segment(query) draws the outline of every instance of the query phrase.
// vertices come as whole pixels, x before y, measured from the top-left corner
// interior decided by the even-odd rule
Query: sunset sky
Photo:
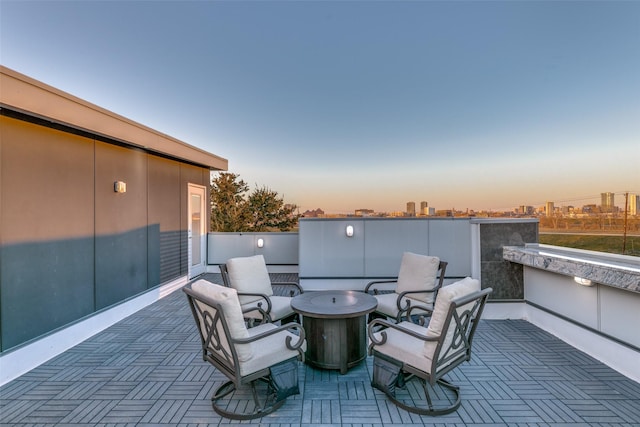
[[[190,1],[0,1],[0,64],[229,160],[229,169],[252,186],[267,186],[304,210],[321,208],[328,212],[352,212],[360,207],[382,211],[404,211],[407,201],[426,202],[437,209],[510,209],[522,205],[598,203],[601,191],[640,193],[640,1],[482,1],[478,2],[400,1]],[[619,206],[625,198],[616,195]]]

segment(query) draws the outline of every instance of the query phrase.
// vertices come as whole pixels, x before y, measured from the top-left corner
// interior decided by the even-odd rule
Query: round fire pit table
[[[367,314],[375,310],[377,306],[377,300],[372,296],[363,292],[353,291],[330,290],[328,291],[308,291],[295,297],[291,301],[291,308],[302,316],[302,324],[305,331],[307,343],[307,349],[305,355],[305,362],[312,366],[325,369],[339,369],[341,374],[345,374],[347,370],[365,359],[366,355],[367,333],[366,335]]]

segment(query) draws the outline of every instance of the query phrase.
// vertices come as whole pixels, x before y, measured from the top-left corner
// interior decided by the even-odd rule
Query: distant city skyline
[[[0,62],[9,68],[229,160],[229,171],[240,175],[251,187],[266,185],[303,210],[321,208],[329,212],[349,212],[361,208],[391,212],[405,209],[407,202],[427,200],[436,209],[508,210],[521,205],[542,205],[547,201],[562,201],[607,191],[640,193],[640,26],[640,2],[447,1],[335,1],[329,2],[263,1],[159,1],[89,2],[0,0]]]
[[[411,212],[410,204],[413,204],[415,214],[420,214],[425,207],[438,210],[447,210],[454,209],[458,211],[472,210],[477,212],[482,211],[512,211],[521,207],[531,207],[534,209],[545,209],[549,203],[556,208],[567,207],[571,206],[578,208],[589,205],[594,204],[598,206],[603,206],[602,201],[605,193],[613,195],[614,205],[620,210],[624,210],[624,197],[625,193],[629,193],[629,203],[632,207],[632,197],[639,197],[638,193],[624,192],[604,192],[596,195],[577,197],[568,197],[562,200],[558,200],[554,201],[550,200],[540,203],[525,203],[503,208],[489,209],[479,209],[471,207],[460,207],[432,206],[429,202],[422,200],[418,202],[413,200],[405,202],[404,206],[399,206],[398,209],[393,209],[385,211],[379,211],[365,207],[360,207],[352,209],[351,211],[339,212],[326,211],[322,206],[318,206],[304,209],[311,211],[319,208],[329,214],[341,214],[356,213],[363,211],[370,213]],[[419,205],[419,210],[415,207]]]

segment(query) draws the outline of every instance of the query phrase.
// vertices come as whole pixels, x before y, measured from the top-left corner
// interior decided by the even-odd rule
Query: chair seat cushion
[[[422,255],[409,252],[405,252],[402,258],[401,265],[398,277],[396,292],[399,294],[403,292],[409,291],[432,290],[436,285],[436,279],[440,262],[439,257]],[[410,297],[432,304],[434,301],[434,292],[427,292],[420,294],[414,294]]]
[[[272,321],[276,321],[293,314],[294,312],[291,306],[291,297],[275,296],[271,296],[270,298],[271,304],[271,310],[270,314]],[[268,304],[263,299],[242,305],[243,312],[248,308],[255,307],[261,302],[262,304],[262,308],[266,310]],[[263,315],[258,311],[252,311],[254,312],[245,313],[246,318],[258,319],[261,320]]]
[[[192,284],[191,288],[195,292],[200,294],[218,304],[224,315],[231,337],[237,339],[248,338],[250,335],[245,325],[243,316],[236,290],[200,279]],[[239,361],[249,360],[253,355],[253,350],[251,344],[238,344],[236,350]],[[219,331],[222,345],[228,347],[228,343],[224,336],[223,331]]]
[[[398,313],[397,303],[398,295],[397,293],[389,293],[385,294],[374,295],[378,302],[378,305],[376,311],[385,315],[395,318]],[[403,298],[402,304],[403,308],[407,300],[409,300],[412,306],[417,305],[426,307],[430,309],[434,308],[432,304],[428,304],[422,301],[408,298]],[[429,314],[430,312],[423,310],[412,310],[412,315],[418,315]]]
[[[392,328],[388,328],[383,330],[387,336],[385,344],[375,346],[375,350],[394,359],[426,372],[430,372],[431,359],[423,355],[424,341],[411,336]],[[415,324],[407,321],[399,322],[398,326],[426,336],[427,328]],[[380,340],[382,331],[374,333],[375,338]]]
[[[298,351],[288,349],[286,345],[286,337],[291,336],[294,344],[300,338],[288,331],[282,331],[266,337],[254,342],[259,351],[255,351],[252,358],[240,362],[240,372],[241,376],[245,376],[269,367],[275,364],[299,355]],[[267,331],[272,330],[278,327],[271,323],[265,323],[257,326],[248,330],[251,337],[253,337]],[[301,349],[306,352],[306,340]]]
[[[229,259],[226,263],[230,284],[231,287],[237,290],[239,294],[246,293],[256,293],[265,295],[269,297],[273,295],[273,291],[269,275],[263,255],[257,255],[249,257],[239,257]],[[242,304],[260,300],[260,296],[241,296],[240,300]]]

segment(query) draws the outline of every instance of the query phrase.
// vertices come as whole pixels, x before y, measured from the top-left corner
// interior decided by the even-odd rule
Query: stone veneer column
[[[539,239],[538,230],[538,222],[529,222],[503,221],[505,222],[485,223],[480,223],[480,248],[481,280],[484,287],[493,287],[493,292],[491,296],[491,300],[524,300],[523,265],[503,260],[503,246],[520,246],[524,247],[525,243],[538,243]]]

